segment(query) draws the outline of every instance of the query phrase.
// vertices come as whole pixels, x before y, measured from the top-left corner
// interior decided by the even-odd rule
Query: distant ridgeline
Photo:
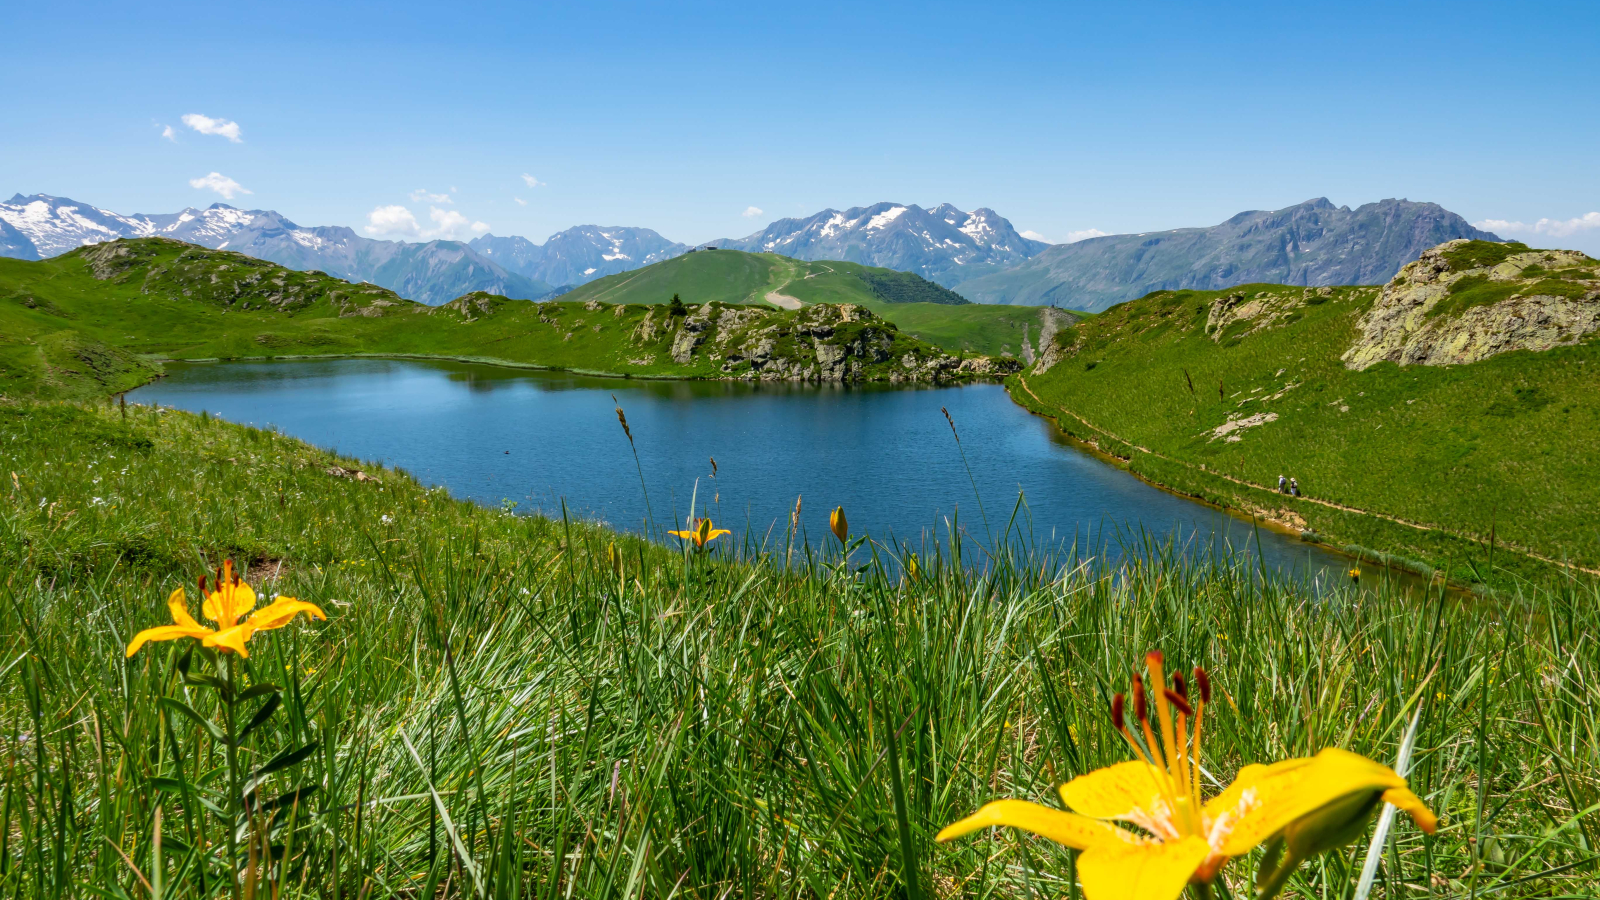
[[[437,307],[416,303],[372,284],[352,284],[317,271],[296,271],[246,255],[155,237],[104,242],[39,261],[0,259],[0,394],[70,398],[128,389],[159,375],[158,359],[232,359],[366,355],[466,358],[630,376],[763,380],[940,382],[998,377],[1021,366],[1017,360],[953,354],[900,330],[851,298],[876,296],[854,275],[855,293],[792,309],[700,300],[678,312],[662,306],[582,300],[526,301],[477,291]]]
[[[1455,580],[1502,586],[1549,568],[1600,571],[1600,534],[1592,522],[1600,497],[1594,466],[1600,451],[1600,262],[1573,251],[1531,249],[1523,244],[1456,240],[1426,250],[1383,287],[1313,287],[1249,284],[1218,291],[1160,290],[1059,330],[1012,394],[1153,480],[1421,571],[1448,569]],[[1279,475],[1297,478],[1306,497],[1290,498],[1275,491]]]

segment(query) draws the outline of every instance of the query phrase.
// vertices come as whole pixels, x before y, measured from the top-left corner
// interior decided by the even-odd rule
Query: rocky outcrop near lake
[[[1600,262],[1576,251],[1530,249],[1523,244],[1454,240],[1425,251],[1418,260],[1402,268],[1358,322],[1359,338],[1341,357],[1348,368],[1362,370],[1385,360],[1400,365],[1454,365],[1476,362],[1501,353],[1519,350],[1542,351],[1579,342],[1600,329]]]
[[[642,354],[635,362],[647,364],[668,359],[679,366],[692,367],[709,362],[717,366],[723,378],[748,381],[937,383],[1002,377],[1021,369],[1018,360],[984,356],[958,357],[899,332],[897,326],[854,304],[817,304],[793,311],[708,302],[676,316],[669,306],[651,307],[633,331],[632,340]]]

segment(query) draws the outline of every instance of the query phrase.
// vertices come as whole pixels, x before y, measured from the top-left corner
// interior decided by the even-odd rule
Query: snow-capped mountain
[[[670,241],[652,229],[620,226],[581,225],[553,234],[542,246],[520,236],[500,237],[489,234],[474,239],[468,243],[475,251],[510,271],[554,285],[579,285],[607,275],[642,267],[680,255],[689,249],[688,245]]]
[[[828,209],[804,219],[780,219],[761,231],[741,239],[713,241],[714,246],[756,252],[773,252],[807,260],[839,259],[915,273],[947,287],[972,277],[975,270],[986,271],[1023,262],[1050,245],[1020,236],[1007,220],[986,207],[967,212],[947,203],[925,210],[917,206],[886,202],[842,211]]]
[[[317,269],[346,280],[371,282],[422,303],[439,304],[476,290],[522,299],[536,299],[553,293],[551,285],[513,272],[478,254],[464,243],[451,241],[419,243],[373,240],[342,226],[302,227],[271,210],[242,210],[219,202],[205,209],[189,208],[175,214],[121,215],[69,199],[40,194],[25,197],[19,194],[0,206],[0,255],[28,259],[48,258],[84,245],[120,238],[164,236],[215,249],[227,249],[301,270]]]

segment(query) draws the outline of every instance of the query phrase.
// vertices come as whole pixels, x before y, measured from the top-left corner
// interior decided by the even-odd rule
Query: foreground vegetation
[[[1600,569],[1600,531],[1593,520],[1600,498],[1592,461],[1600,457],[1600,407],[1591,401],[1600,361],[1600,342],[1590,338],[1571,346],[1502,352],[1465,365],[1397,365],[1386,360],[1355,371],[1340,357],[1362,337],[1358,325],[1380,295],[1380,288],[1307,289],[1277,285],[1244,285],[1224,291],[1159,291],[1061,331],[1051,364],[1015,383],[1012,396],[1035,411],[1054,416],[1065,430],[1127,460],[1132,469],[1161,484],[1272,518],[1360,552],[1467,583],[1506,588],[1518,577],[1539,578],[1568,564]],[[1437,323],[1521,292],[1575,298],[1594,293],[1595,262],[1574,269],[1580,280],[1532,266],[1520,277],[1500,272],[1490,291],[1479,276],[1464,278],[1418,321]],[[1451,251],[1460,266],[1494,266],[1522,246],[1476,242]],[[1278,475],[1297,478],[1306,500],[1276,493]]]
[[[309,600],[329,616],[258,636],[237,669],[240,685],[276,683],[281,700],[238,745],[239,766],[263,775],[238,843],[262,837],[253,871],[271,897],[1077,897],[1071,855],[1046,842],[993,831],[947,847],[930,843],[937,830],[998,795],[1051,802],[1055,784],[1128,755],[1105,710],[1146,649],[1210,669],[1218,696],[1205,728],[1209,775],[1225,784],[1241,766],[1341,746],[1391,763],[1412,717],[1418,722],[1410,785],[1443,819],[1434,838],[1400,824],[1381,859],[1374,897],[1588,897],[1596,894],[1600,595],[1589,581],[1555,580],[1493,605],[1287,583],[1231,562],[1147,547],[1123,568],[955,542],[957,560],[924,551],[914,580],[904,573],[908,550],[853,541],[847,565],[839,544],[713,539],[705,553],[681,552],[577,523],[514,516],[457,502],[398,473],[331,456],[282,436],[171,411],[62,404],[2,405],[0,417],[0,895],[11,897],[227,897],[227,756],[199,720],[219,713],[193,641],[152,644],[125,660],[129,637],[167,619],[166,595],[232,558],[261,592]],[[1365,840],[1298,870],[1284,897],[1348,897],[1366,854]],[[1225,869],[1232,897],[1248,896],[1252,859]]]

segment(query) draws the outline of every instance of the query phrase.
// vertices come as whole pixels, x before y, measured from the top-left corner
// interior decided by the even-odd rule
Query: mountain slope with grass
[[[852,539],[848,556],[824,529],[833,498],[807,498],[803,530],[782,535],[725,535],[698,553],[585,524],[510,514],[455,500],[398,471],[322,451],[282,435],[172,410],[0,402],[0,632],[10,642],[0,672],[0,883],[10,897],[228,898],[233,877],[255,898],[674,897],[902,898],[912,896],[1037,896],[1042,882],[1071,894],[1076,855],[1049,841],[980,837],[938,845],[938,830],[999,797],[1053,804],[1059,784],[1132,758],[1106,707],[1150,649],[1163,649],[1171,672],[1203,665],[1218,701],[1204,711],[1205,796],[1249,765],[1308,756],[1332,745],[1391,763],[1410,724],[1416,739],[1408,786],[1443,819],[1431,838],[1401,817],[1382,853],[1383,881],[1451,897],[1595,897],[1594,826],[1583,812],[1596,802],[1600,597],[1587,581],[1535,589],[1503,606],[1335,587],[1318,592],[1221,557],[1201,563],[1180,552],[1131,556],[1125,564],[960,543],[963,558],[992,560],[980,573],[929,551],[912,579],[899,576],[913,549]],[[228,560],[262,598],[298,597],[327,615],[252,636],[247,659],[210,653],[186,637],[126,650],[140,630],[172,623],[169,596],[206,621],[194,587]],[[1353,840],[1298,869],[1283,896],[1308,897],[1359,877],[1371,828],[1358,822]],[[1262,853],[1248,852],[1223,870],[1233,897],[1246,897]],[[237,680],[232,712],[216,691],[215,670]],[[252,775],[234,799],[230,770]]]
[[[1014,362],[977,357],[962,359],[900,330],[869,310],[852,304],[819,303],[792,310],[702,302],[677,308],[600,302],[513,300],[479,291],[437,307],[412,302],[374,285],[353,284],[316,272],[299,272],[229,251],[214,251],[162,238],[103,242],[42,261],[0,260],[0,391],[13,396],[87,397],[130,388],[158,376],[160,359],[238,359],[369,354],[450,357],[623,375],[720,379],[927,382],[995,377],[1015,368]]]
[[[1541,567],[1529,556],[1600,570],[1600,533],[1592,516],[1600,501],[1592,462],[1600,457],[1600,407],[1592,401],[1600,373],[1600,262],[1566,251],[1538,251],[1516,244],[1458,241],[1430,250],[1383,288],[1323,288],[1254,284],[1218,291],[1160,291],[1059,331],[1051,350],[1012,386],[1015,399],[1058,420],[1068,432],[1099,445],[1151,480],[1302,528],[1332,542],[1375,548],[1442,570],[1459,580],[1502,586]],[[1296,478],[1306,496],[1292,499],[1276,492],[1278,475]]]
[[[916,274],[836,260],[805,261],[774,253],[749,253],[736,250],[716,249],[690,252],[670,260],[594,281],[562,297],[566,300],[648,304],[665,303],[675,294],[685,302],[765,303],[792,308],[818,303],[848,303],[863,306],[909,333],[954,352],[1009,356],[1031,362],[1042,337],[1078,317],[1066,312],[978,305]]]

